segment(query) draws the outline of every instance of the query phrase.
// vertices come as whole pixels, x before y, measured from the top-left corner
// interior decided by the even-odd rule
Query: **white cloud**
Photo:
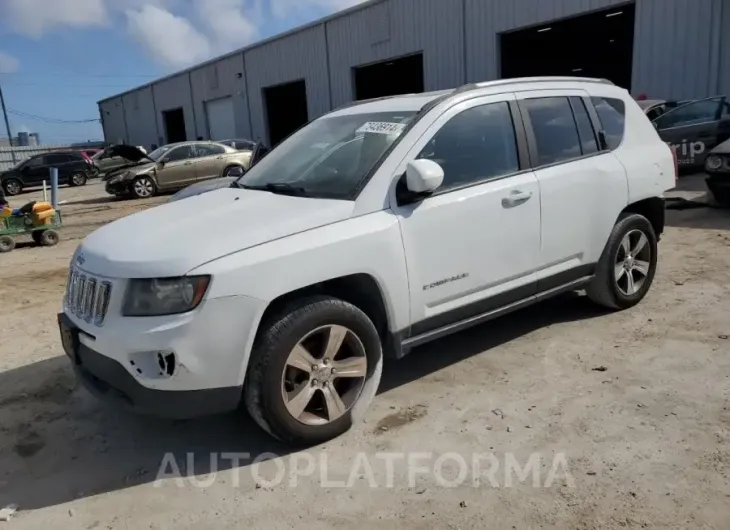
[[[13,73],[17,71],[20,63],[18,59],[12,55],[8,53],[0,51],[0,73]]]
[[[279,18],[284,18],[287,14],[310,10],[313,8],[318,8],[330,12],[334,12],[351,7],[358,4],[362,3],[367,0],[270,0],[270,6],[272,14]]]
[[[107,14],[103,0],[3,0],[0,16],[4,23],[15,32],[32,37],[38,38],[51,28],[64,26],[80,28],[85,27],[101,26],[107,23]]]
[[[206,59],[211,56],[211,44],[207,37],[198,31],[188,19],[174,14],[162,8],[151,5],[146,5],[139,9],[131,9],[126,11],[127,21],[127,28],[131,37],[147,50],[154,59],[167,66],[174,67],[183,67]]]
[[[244,0],[196,0],[195,6],[198,17],[211,36],[216,52],[224,53],[251,42],[258,36],[257,23],[260,19],[260,4],[256,2],[244,2]],[[249,15],[244,14],[245,10]]]

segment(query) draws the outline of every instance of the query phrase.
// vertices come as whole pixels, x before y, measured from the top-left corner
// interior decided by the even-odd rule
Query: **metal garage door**
[[[235,125],[233,107],[233,102],[231,97],[227,97],[206,102],[206,114],[208,122],[208,129],[211,140],[221,140],[235,138]]]

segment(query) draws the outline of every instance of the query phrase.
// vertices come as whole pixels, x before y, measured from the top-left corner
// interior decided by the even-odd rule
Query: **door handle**
[[[532,192],[527,192],[516,190],[511,192],[509,196],[502,199],[502,206],[505,208],[510,208],[518,206],[528,201],[532,197]]]

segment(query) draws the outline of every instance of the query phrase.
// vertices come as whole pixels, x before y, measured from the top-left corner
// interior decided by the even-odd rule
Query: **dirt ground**
[[[108,408],[78,387],[60,347],[55,318],[60,307],[69,257],[84,235],[104,223],[162,201],[108,201],[98,183],[83,188],[62,190],[66,220],[61,243],[55,248],[22,247],[0,258],[0,507],[16,502],[20,511],[0,528],[139,529],[246,528],[424,528],[603,529],[623,528],[730,529],[730,211],[702,208],[668,211],[669,225],[661,243],[659,269],[653,289],[641,305],[624,313],[603,313],[578,294],[562,297],[420,348],[400,362],[387,363],[380,392],[363,423],[343,437],[305,453],[292,453],[266,436],[243,414],[178,423],[134,416]],[[540,465],[522,482],[505,472],[511,459],[525,466],[536,454]],[[209,457],[228,452],[280,455],[262,464]],[[496,459],[499,471],[476,484],[475,457]],[[703,198],[701,178],[684,177],[682,197]],[[173,455],[165,471],[179,469],[184,479],[155,481],[166,453]],[[411,456],[426,452],[426,472],[412,476]],[[295,477],[306,457],[311,458],[317,472]],[[555,480],[547,480],[559,458],[565,458]],[[212,479],[206,488],[193,485],[195,480]],[[469,479],[460,481],[461,457]],[[384,465],[387,454],[393,455],[393,470]],[[37,195],[21,195],[15,206]],[[275,481],[281,468],[287,479]]]

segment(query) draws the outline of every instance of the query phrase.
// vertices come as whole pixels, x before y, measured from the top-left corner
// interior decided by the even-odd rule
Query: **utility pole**
[[[2,108],[8,139],[12,160],[13,165],[17,164],[16,163],[15,151],[13,149],[13,144],[11,131],[8,117],[4,99],[1,84],[0,87],[0,105]]]

